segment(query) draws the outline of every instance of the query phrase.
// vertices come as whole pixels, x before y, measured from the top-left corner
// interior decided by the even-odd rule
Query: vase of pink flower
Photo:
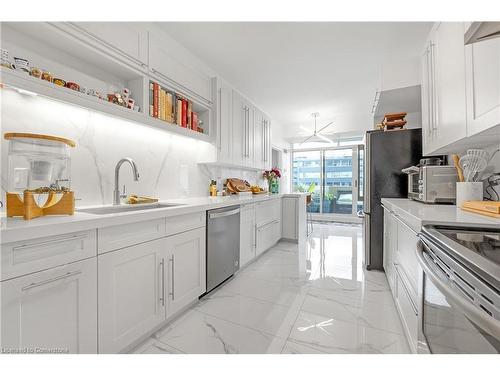
[[[268,183],[268,191],[272,194],[278,194],[279,192],[279,184],[278,179],[281,178],[281,173],[279,169],[275,168],[272,168],[274,169],[264,171],[263,176],[266,179]]]

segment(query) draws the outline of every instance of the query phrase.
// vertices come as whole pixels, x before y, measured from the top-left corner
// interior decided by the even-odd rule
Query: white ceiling
[[[308,135],[304,127],[313,129],[312,112],[320,112],[318,127],[331,121],[336,123],[327,130],[332,133],[360,131],[371,128],[373,123],[372,105],[376,90],[380,87],[382,66],[385,62],[415,58],[420,54],[432,23],[350,22],[312,23],[303,22],[231,23],[170,22],[160,24],[167,32],[206,63],[273,118],[273,123],[281,126],[283,136],[290,137]]]

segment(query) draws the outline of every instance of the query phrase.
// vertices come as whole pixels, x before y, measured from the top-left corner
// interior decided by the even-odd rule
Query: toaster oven
[[[408,175],[408,198],[425,203],[432,204],[454,204],[456,200],[456,184],[458,177],[455,167],[446,165],[424,165],[420,166],[414,166],[401,170]]]

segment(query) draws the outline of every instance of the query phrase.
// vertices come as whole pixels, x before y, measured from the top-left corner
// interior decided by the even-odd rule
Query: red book
[[[187,127],[187,115],[188,103],[186,99],[182,99],[182,115],[181,119],[182,123],[181,122],[182,127]]]
[[[158,118],[158,103],[159,95],[158,90],[159,92],[159,86],[157,83],[153,83],[153,116],[156,118]]]
[[[195,131],[199,130],[198,129],[198,114],[196,112],[192,112],[192,120],[191,129]]]

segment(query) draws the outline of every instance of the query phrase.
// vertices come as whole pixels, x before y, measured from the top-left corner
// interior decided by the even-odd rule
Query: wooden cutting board
[[[500,219],[500,214],[492,213],[493,212],[479,210],[463,207],[462,206],[462,210],[486,216]]]
[[[227,181],[226,185],[228,190],[232,193],[249,192],[251,191],[250,186],[250,184],[246,181],[241,179],[233,178],[228,178]]]
[[[462,207],[463,208],[471,209],[477,211],[482,211],[494,214],[496,214],[500,215],[500,202],[494,201],[467,201],[463,202]]]

